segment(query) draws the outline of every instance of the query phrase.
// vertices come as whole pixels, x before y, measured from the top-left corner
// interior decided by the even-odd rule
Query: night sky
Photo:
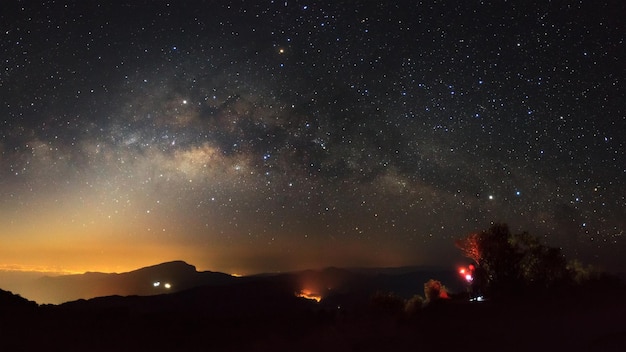
[[[333,266],[454,265],[461,258],[453,240],[498,222],[507,222],[513,232],[528,231],[573,258],[610,269],[626,269],[620,255],[626,251],[626,164],[625,29],[626,2],[620,1],[278,1],[109,1],[6,1],[0,13],[0,268],[53,271],[124,271],[179,258],[204,269],[242,274]]]

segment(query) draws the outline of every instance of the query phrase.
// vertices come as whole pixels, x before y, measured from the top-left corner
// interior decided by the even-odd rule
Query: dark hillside
[[[292,292],[292,283],[283,276],[281,281],[275,276],[248,282],[242,281],[228,285],[200,287],[165,295],[120,297],[114,296],[71,302],[57,306],[48,305],[39,307],[13,295],[9,295],[11,311],[1,310],[0,323],[3,335],[3,346],[12,351],[101,351],[174,350],[195,351],[248,350],[263,351],[288,350],[309,351],[410,351],[430,349],[474,351],[526,351],[553,350],[576,351],[623,351],[626,343],[626,328],[623,323],[626,312],[626,290],[615,286],[580,289],[560,292],[556,295],[531,296],[473,303],[460,298],[435,302],[410,315],[388,305],[374,306],[347,292],[335,298],[345,302],[353,300],[363,303],[347,304],[348,308],[296,297]]]

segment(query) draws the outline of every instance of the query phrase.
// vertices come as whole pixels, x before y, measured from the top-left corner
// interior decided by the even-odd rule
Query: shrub
[[[407,300],[404,306],[404,311],[407,315],[411,316],[414,315],[421,310],[424,304],[424,299],[422,296],[418,295],[414,295],[414,296]]]
[[[448,290],[441,282],[437,280],[432,279],[424,284],[424,292],[427,303],[436,301],[442,299],[449,299]]]
[[[572,281],[576,284],[581,285],[590,281],[595,278],[599,276],[598,272],[593,266],[589,265],[586,266],[577,260],[571,260],[567,265],[567,270],[569,271]]]

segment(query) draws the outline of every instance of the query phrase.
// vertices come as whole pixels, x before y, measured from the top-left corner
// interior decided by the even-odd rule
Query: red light
[[[473,280],[472,271],[473,273],[474,267],[473,265],[470,265],[469,268],[465,268],[463,267],[459,269],[459,274],[468,282],[472,282]]]

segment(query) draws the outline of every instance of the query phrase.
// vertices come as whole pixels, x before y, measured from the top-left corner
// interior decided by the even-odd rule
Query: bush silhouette
[[[404,306],[404,312],[409,316],[415,315],[415,314],[421,310],[424,304],[424,299],[422,296],[418,295],[414,295],[414,296],[407,300]]]
[[[426,300],[426,303],[428,303],[443,299],[448,299],[449,297],[446,287],[438,280],[431,279],[424,284],[424,292]]]

